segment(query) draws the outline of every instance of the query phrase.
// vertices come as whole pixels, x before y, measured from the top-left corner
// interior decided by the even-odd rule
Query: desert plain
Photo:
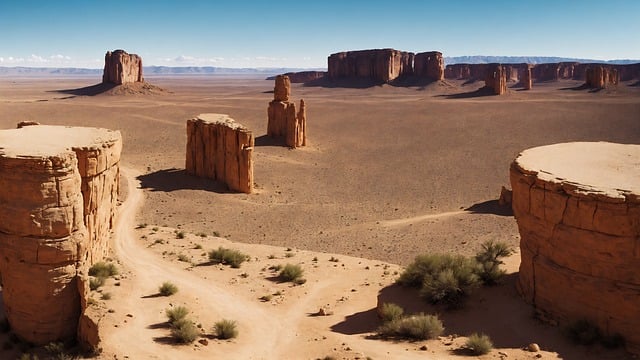
[[[352,84],[346,87],[292,84],[292,101],[306,100],[308,146],[291,150],[266,137],[267,105],[272,100],[273,82],[262,75],[152,76],[145,80],[165,90],[151,93],[80,95],[78,90],[100,81],[90,77],[0,77],[0,129],[11,129],[20,121],[35,121],[49,125],[90,126],[121,130],[123,138],[121,207],[113,238],[113,256],[122,273],[99,290],[112,294],[108,301],[95,294],[96,306],[103,309],[103,359],[278,359],[321,359],[328,355],[338,359],[469,358],[461,349],[465,336],[477,331],[490,335],[496,348],[481,359],[523,359],[544,358],[583,359],[631,359],[624,351],[573,345],[562,336],[561,329],[534,319],[533,309],[518,297],[515,286],[519,262],[517,225],[508,207],[497,205],[501,187],[509,187],[509,165],[520,152],[531,147],[571,141],[605,141],[629,144],[640,144],[640,87],[629,82],[595,92],[581,88],[582,81],[566,80],[534,84],[533,90],[524,91],[510,82],[507,95],[482,97],[477,91],[484,83],[449,80],[416,86]],[[448,312],[415,299],[393,286],[398,273],[419,254],[439,252],[473,255],[487,239],[506,242],[517,251],[505,263],[508,274],[501,285],[476,291],[463,310]],[[225,113],[253,131],[256,146],[253,151],[255,190],[252,194],[230,193],[222,184],[185,175],[186,120],[202,113]],[[380,340],[372,336],[379,323],[375,311],[378,296],[393,299],[415,311],[438,312],[445,326],[445,335],[435,340],[413,342]],[[238,322],[239,337],[228,342],[210,338],[206,344],[177,345],[169,339],[163,310],[178,303],[189,306],[206,339],[214,322],[224,317]],[[215,265],[204,266],[207,251],[222,246],[240,249],[252,258],[238,269]],[[307,282],[299,286],[274,282],[269,266],[287,263],[302,264]],[[170,298],[154,296],[163,280],[175,283],[180,291]],[[18,345],[0,350],[0,357],[10,359],[21,355]],[[522,349],[534,341],[543,351],[532,353]],[[328,309],[330,316],[313,316],[320,308]],[[178,255],[185,255],[189,261],[178,261]],[[258,299],[271,294],[269,302]],[[178,240],[176,231],[187,234]]]

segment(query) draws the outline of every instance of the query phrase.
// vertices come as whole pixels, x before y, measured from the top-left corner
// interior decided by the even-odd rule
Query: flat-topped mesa
[[[103,83],[110,83],[120,85],[127,83],[144,82],[143,73],[142,60],[140,56],[136,54],[129,54],[123,50],[116,50],[112,52],[110,51],[105,54],[105,63],[103,75]]]
[[[212,179],[226,184],[229,189],[236,192],[251,193],[253,189],[253,167],[252,156],[254,145],[254,138],[252,132],[242,125],[236,122],[227,115],[223,114],[201,114],[187,122],[186,173],[193,175]]]
[[[424,77],[429,78],[433,80],[444,80],[444,63],[442,53],[437,51],[428,52],[416,53],[414,61],[414,75],[418,77]]]
[[[343,52],[331,54],[328,58],[328,76],[330,80],[346,79],[351,78],[362,78],[385,83],[404,75],[413,75],[414,54],[410,52],[405,52],[392,49],[374,49],[372,50],[364,50]]]
[[[640,145],[577,142],[543,146],[524,151],[511,163],[512,206],[520,232],[521,262],[517,289],[526,300],[534,305],[537,311],[564,324],[585,318],[597,326],[605,336],[622,335],[629,350],[640,354],[640,308],[637,303],[640,296],[640,273],[637,268],[640,250]]]
[[[503,68],[500,64],[487,64],[487,73],[485,79],[485,86],[493,91],[493,93],[497,95],[501,95],[506,93],[506,77]]]
[[[0,131],[0,251],[0,272],[2,276],[4,309],[12,329],[19,337],[36,344],[44,344],[54,341],[78,338],[83,343],[84,332],[79,324],[84,314],[89,289],[85,281],[88,268],[94,263],[103,259],[109,249],[109,235],[115,215],[119,182],[119,162],[122,143],[120,132],[106,129],[35,125],[16,129]]]
[[[619,75],[617,69],[611,67],[591,64],[586,67],[585,74],[585,86],[598,89],[603,89],[612,86],[617,86],[619,82]]]
[[[295,103],[289,101],[290,89],[290,82],[288,76],[284,75],[278,75],[275,79],[274,96],[274,100],[269,103],[268,110],[268,115],[267,136],[274,138],[283,138],[286,145],[292,148],[302,147],[306,145],[306,113],[305,104],[302,99],[300,103],[300,111],[296,113]]]

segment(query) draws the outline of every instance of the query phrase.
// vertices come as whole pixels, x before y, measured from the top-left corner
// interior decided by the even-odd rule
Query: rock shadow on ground
[[[179,190],[203,190],[223,194],[236,192],[230,191],[226,185],[218,181],[206,178],[203,178],[190,175],[183,169],[169,168],[138,176],[137,178],[140,182],[142,189],[147,189],[151,191],[171,192]]]

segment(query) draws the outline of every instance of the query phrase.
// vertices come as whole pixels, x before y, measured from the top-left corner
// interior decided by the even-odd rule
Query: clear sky
[[[138,1],[134,0],[0,0],[0,66],[77,67],[102,68],[106,50],[122,49],[141,55],[145,65],[241,67],[326,67],[327,55],[340,51],[388,47],[413,52],[438,50],[446,56],[478,55],[515,56],[555,56],[604,60],[617,59],[640,59],[640,0],[446,0],[350,1],[319,0],[311,1],[271,0],[267,1],[165,0]]]

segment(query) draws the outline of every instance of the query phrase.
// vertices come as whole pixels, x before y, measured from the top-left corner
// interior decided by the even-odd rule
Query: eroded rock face
[[[444,63],[442,53],[435,51],[430,52],[426,52],[415,54],[414,65],[414,75],[418,77],[424,77],[429,78],[435,80],[444,80]]]
[[[640,353],[640,308],[637,303],[640,298],[640,273],[637,268],[640,252],[640,145],[625,145],[600,142],[596,143],[565,143],[534,148],[522,152],[511,165],[510,173],[513,201],[512,205],[521,236],[521,258],[518,287],[523,297],[540,311],[563,323],[585,318],[595,324],[605,335],[622,334],[630,351]]]
[[[586,86],[593,88],[601,89],[612,86],[616,86],[619,81],[619,77],[617,69],[611,67],[599,65],[591,65],[586,68],[585,73],[585,82]]]
[[[526,68],[521,71],[520,82],[525,90],[530,90],[532,87],[532,82],[531,69],[528,65]]]
[[[364,78],[382,82],[388,82],[397,78],[403,75],[409,75],[413,74],[414,53],[409,52],[405,52],[392,49],[376,49],[372,50],[349,51],[332,54],[328,57],[328,75],[331,80],[350,78]]]
[[[11,130],[0,131],[0,250],[0,271],[3,283],[3,299],[7,318],[13,331],[22,338],[35,344],[45,344],[52,341],[75,339],[79,318],[84,310],[80,297],[87,294],[77,286],[78,280],[94,262],[101,260],[108,250],[108,240],[116,205],[118,188],[119,160],[122,143],[120,132],[103,129],[37,125]]]
[[[300,147],[306,145],[306,112],[304,100],[300,101],[300,111],[296,113],[295,103],[289,101],[290,87],[288,76],[284,75],[278,75],[275,80],[274,96],[274,100],[269,103],[268,112],[268,119],[267,136],[277,138],[283,138],[286,145],[292,148]]]
[[[288,76],[291,83],[305,83],[309,82],[323,78],[328,74],[324,71],[302,71],[300,72],[291,72],[283,74],[284,76]],[[267,78],[267,80],[275,80],[276,76]]]
[[[230,190],[245,193],[251,193],[253,188],[253,167],[252,156],[254,145],[254,138],[251,131],[224,114],[201,114],[196,117],[187,121],[186,173],[193,175],[213,179],[226,184]]]
[[[137,82],[143,82],[143,73],[142,60],[140,56],[136,54],[129,54],[123,50],[115,50],[115,51],[105,53],[105,65],[103,75],[103,83],[110,83],[118,85]]]
[[[501,95],[506,93],[506,77],[503,68],[500,64],[488,64],[487,72],[485,80],[485,86],[492,89],[493,93],[497,95]]]

